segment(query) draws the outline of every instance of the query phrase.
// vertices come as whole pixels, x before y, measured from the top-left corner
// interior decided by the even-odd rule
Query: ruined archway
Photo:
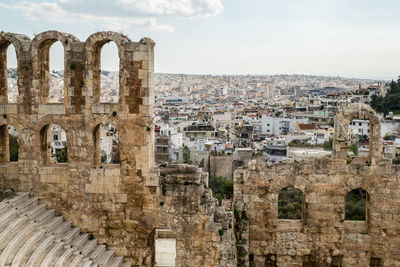
[[[68,163],[68,151],[67,136],[65,131],[59,124],[50,123],[42,127],[40,131],[40,139],[41,157],[41,161],[42,165],[48,165],[54,163]]]
[[[94,153],[94,164],[95,166],[103,164],[120,164],[119,138],[119,134],[117,129],[112,123],[102,122],[95,127],[93,131]]]
[[[20,95],[19,77],[20,77],[22,71],[19,62],[21,58],[21,54],[23,50],[22,46],[23,41],[31,40],[27,36],[18,34],[8,33],[0,33],[0,104],[4,104],[9,102],[8,99],[8,94],[7,71],[7,51],[11,44],[14,47],[17,60],[17,69],[16,76],[18,77],[17,81],[18,95]]]
[[[369,155],[365,159],[372,165],[377,163],[381,159],[382,155],[381,128],[379,119],[375,111],[368,105],[361,103],[347,103],[342,105],[339,111],[335,117],[335,134],[333,142],[333,154],[335,158],[346,159],[347,157],[347,138],[349,126],[350,122],[354,119],[358,119],[369,120],[370,125],[369,142]]]
[[[70,34],[63,33],[56,31],[46,31],[35,36],[35,37],[32,41],[32,53],[34,65],[34,72],[35,76],[38,81],[38,86],[36,89],[39,94],[39,104],[45,104],[49,102],[50,82],[50,49],[53,44],[58,41],[63,45],[64,49],[64,76],[63,80],[64,94],[64,100],[67,101],[69,94],[67,77],[71,74],[70,61],[69,63],[70,58],[69,54],[71,50],[71,46],[73,42],[79,42],[79,39],[74,36]]]
[[[104,45],[109,42],[114,42],[118,49],[118,54],[120,59],[119,66],[119,97],[118,102],[120,103],[121,96],[124,94],[122,79],[124,71],[123,63],[121,59],[123,54],[123,48],[122,48],[124,44],[130,42],[129,38],[124,35],[118,33],[112,32],[99,32],[90,36],[87,40],[85,44],[88,58],[88,63],[92,68],[93,101],[95,103],[101,103],[101,51]]]

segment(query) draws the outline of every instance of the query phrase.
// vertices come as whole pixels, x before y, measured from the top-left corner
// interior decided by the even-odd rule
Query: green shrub
[[[219,229],[218,232],[221,237],[224,233],[224,230],[223,229]]]
[[[18,161],[19,148],[18,137],[10,134],[9,137],[9,149],[10,161]]]
[[[354,189],[349,192],[346,196],[345,201],[345,219],[348,220],[357,220],[364,221],[366,218],[366,191],[360,188],[356,189]]]
[[[212,190],[212,193],[214,197],[222,201],[222,199],[231,199],[233,196],[233,181],[231,180],[226,179],[222,177],[211,177],[209,181],[209,186]]]
[[[301,219],[302,217],[302,193],[300,190],[293,187],[287,187],[282,189],[279,193],[278,198],[278,219]]]

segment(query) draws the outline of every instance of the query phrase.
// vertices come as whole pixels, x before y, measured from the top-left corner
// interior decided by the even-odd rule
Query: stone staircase
[[[18,192],[12,196],[1,201],[0,204],[0,267],[5,266],[24,266],[28,267],[35,266],[45,267],[50,266],[86,266],[131,267],[130,263],[124,262],[122,256],[115,256],[113,251],[107,250],[105,245],[98,245],[96,239],[90,238],[89,233],[80,233],[80,228],[72,226],[70,222],[65,222],[62,216],[55,216],[55,210],[46,210],[46,205],[39,203],[37,197],[30,197],[28,193]]]

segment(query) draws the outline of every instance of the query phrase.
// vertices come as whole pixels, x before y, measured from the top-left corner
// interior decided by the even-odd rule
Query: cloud
[[[117,0],[113,1],[105,0],[58,0],[54,2],[43,1],[41,2],[19,1],[13,1],[6,3],[0,3],[0,8],[18,10],[23,12],[24,16],[30,20],[36,20],[43,19],[51,22],[64,23],[70,23],[83,22],[113,30],[120,30],[138,27],[145,27],[153,31],[174,31],[173,26],[166,24],[159,24],[158,19],[171,17],[190,18],[199,18],[217,15],[224,9],[221,0]]]

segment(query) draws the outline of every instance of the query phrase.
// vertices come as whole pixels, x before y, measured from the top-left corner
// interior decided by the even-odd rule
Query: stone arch
[[[21,96],[20,79],[22,75],[22,66],[21,62],[22,56],[24,49],[23,43],[31,41],[29,37],[21,34],[9,33],[1,32],[0,35],[0,104],[8,103],[8,97],[7,93],[8,89],[7,82],[7,49],[11,43],[14,47],[17,59],[17,66],[18,82],[17,80],[18,88],[18,92]]]
[[[101,74],[101,50],[104,45],[105,44],[111,41],[117,45],[119,57],[119,103],[121,103],[121,97],[124,93],[124,88],[123,77],[128,76],[124,74],[123,62],[124,48],[123,50],[124,45],[132,41],[128,37],[122,34],[109,31],[105,32],[99,32],[95,33],[88,37],[85,43],[85,48],[87,56],[87,66],[91,66],[92,75],[93,101],[95,103],[100,103],[100,92],[101,80],[100,82]]]
[[[382,151],[381,128],[380,122],[378,117],[376,113],[370,106],[363,103],[344,103],[341,107],[334,120],[335,124],[335,133],[333,143],[333,154],[335,158],[347,159],[347,139],[348,127],[350,123],[353,119],[362,119],[369,120],[371,132],[369,133],[370,137],[369,153],[367,160],[373,165],[380,161],[382,156]]]
[[[8,146],[8,129],[7,124],[4,124],[0,125],[0,164],[8,162],[9,157]]]
[[[20,132],[19,127],[9,123],[5,123],[0,125],[0,163],[6,163],[12,161],[18,161],[18,157],[20,142]],[[15,133],[17,133],[17,136],[11,133],[11,129],[15,130]],[[12,144],[16,145],[16,147],[11,147]],[[15,139],[11,140],[12,137],[15,137]]]
[[[60,41],[64,48],[64,101],[67,102],[69,94],[69,89],[67,77],[69,77],[71,71],[69,66],[71,62],[67,61],[71,58],[70,56],[72,43],[76,42],[80,42],[78,38],[70,34],[60,32],[56,31],[46,31],[35,36],[35,37],[32,41],[32,51],[34,74],[34,78],[37,82],[37,86],[36,91],[39,95],[39,104],[47,104],[50,88],[49,65],[49,56],[50,48],[55,42]]]
[[[106,125],[110,125],[115,128],[114,132],[116,135],[111,136],[111,147],[109,152],[111,153],[110,157],[111,157],[109,160],[108,155],[105,164],[120,164],[120,152],[119,145],[120,141],[119,136],[119,132],[117,126],[114,124],[106,122],[100,122],[93,127],[93,144],[94,150],[93,161],[95,167],[104,163],[101,157],[102,157],[101,152],[101,139],[102,131],[104,131],[104,126]],[[114,139],[116,139],[117,144],[114,147]]]
[[[52,161],[52,148],[53,136],[50,136],[50,125],[58,125],[65,133],[66,142],[65,146],[66,150],[65,150],[67,161],[70,158],[67,152],[69,150],[68,148],[69,144],[68,140],[72,140],[70,139],[68,128],[66,124],[60,121],[52,121],[48,117],[40,122],[36,128],[36,130],[39,134],[40,154],[40,159],[41,165],[48,165],[55,161]],[[58,162],[61,163],[66,163],[64,162]]]

